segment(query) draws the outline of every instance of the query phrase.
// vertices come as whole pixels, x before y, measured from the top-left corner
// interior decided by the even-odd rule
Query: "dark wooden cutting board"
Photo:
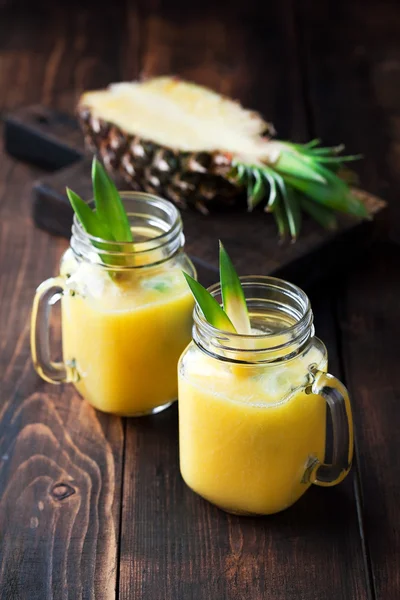
[[[223,241],[241,274],[272,274],[289,279],[307,288],[325,275],[339,272],[356,261],[376,237],[381,233],[385,223],[386,202],[364,192],[360,192],[374,220],[363,221],[344,215],[340,216],[338,229],[334,232],[327,232],[310,220],[305,219],[301,236],[296,243],[279,243],[273,218],[262,211],[247,213],[237,209],[227,212],[217,212],[206,217],[190,209],[182,212],[188,254],[215,270],[218,266],[218,238]],[[72,219],[72,211],[65,193],[66,184],[84,198],[91,198],[90,165],[91,157],[85,154],[83,139],[76,121],[70,116],[39,106],[23,108],[11,114],[5,120],[5,146],[7,151],[15,157],[56,171],[43,177],[35,183],[32,192],[32,214],[36,225],[52,233],[69,237]],[[128,189],[124,182],[118,182],[120,189]]]

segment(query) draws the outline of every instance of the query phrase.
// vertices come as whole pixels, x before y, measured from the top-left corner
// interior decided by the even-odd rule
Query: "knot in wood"
[[[76,490],[73,487],[66,483],[61,482],[54,485],[51,491],[51,495],[55,500],[60,501],[64,500],[65,499],[74,494]]]

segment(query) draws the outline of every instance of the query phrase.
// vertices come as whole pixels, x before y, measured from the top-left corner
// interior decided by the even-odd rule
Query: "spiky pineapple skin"
[[[101,158],[108,171],[112,174],[119,174],[134,190],[152,193],[169,199],[182,208],[193,206],[206,215],[209,211],[209,207],[220,205],[232,205],[239,200],[243,200],[241,189],[229,176],[232,166],[231,158],[226,154],[218,152],[209,153],[205,152],[185,152],[165,147],[125,132],[115,125],[93,115],[89,107],[80,104],[77,109],[77,114],[85,139],[86,146]]]

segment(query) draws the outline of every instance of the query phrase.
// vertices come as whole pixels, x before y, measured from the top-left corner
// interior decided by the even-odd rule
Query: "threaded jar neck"
[[[121,197],[132,229],[134,242],[117,242],[95,237],[85,232],[81,224],[74,215],[70,245],[77,258],[88,262],[95,263],[114,270],[121,270],[147,267],[165,262],[177,253],[184,245],[183,225],[179,211],[171,202],[150,194],[138,192],[122,192]],[[90,202],[90,206],[94,206],[94,202]]]
[[[300,288],[286,281],[274,277],[249,276],[240,278],[247,304],[253,331],[252,335],[235,334],[218,330],[207,322],[197,304],[194,313],[193,340],[200,349],[210,355],[222,360],[236,363],[257,364],[285,361],[300,353],[309,343],[314,334],[313,315],[308,297]],[[218,302],[222,304],[221,288],[219,283],[207,288]]]

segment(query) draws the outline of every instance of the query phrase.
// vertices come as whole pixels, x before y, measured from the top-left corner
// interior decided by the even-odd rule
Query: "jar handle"
[[[50,353],[49,321],[52,306],[61,299],[65,289],[65,278],[61,276],[45,280],[39,287],[36,292],[33,304],[31,322],[31,354],[35,370],[43,379],[51,383],[56,384],[72,382],[77,380],[77,375],[75,367],[69,366],[63,362],[56,362],[52,361]]]
[[[346,476],[350,470],[353,454],[354,439],[352,411],[349,395],[345,386],[334,376],[319,370],[312,365],[309,370],[313,379],[311,386],[311,393],[321,396],[326,401],[331,415],[333,434],[332,464],[320,463],[317,459],[311,463],[306,473],[307,481],[322,486],[332,486],[341,482]]]

